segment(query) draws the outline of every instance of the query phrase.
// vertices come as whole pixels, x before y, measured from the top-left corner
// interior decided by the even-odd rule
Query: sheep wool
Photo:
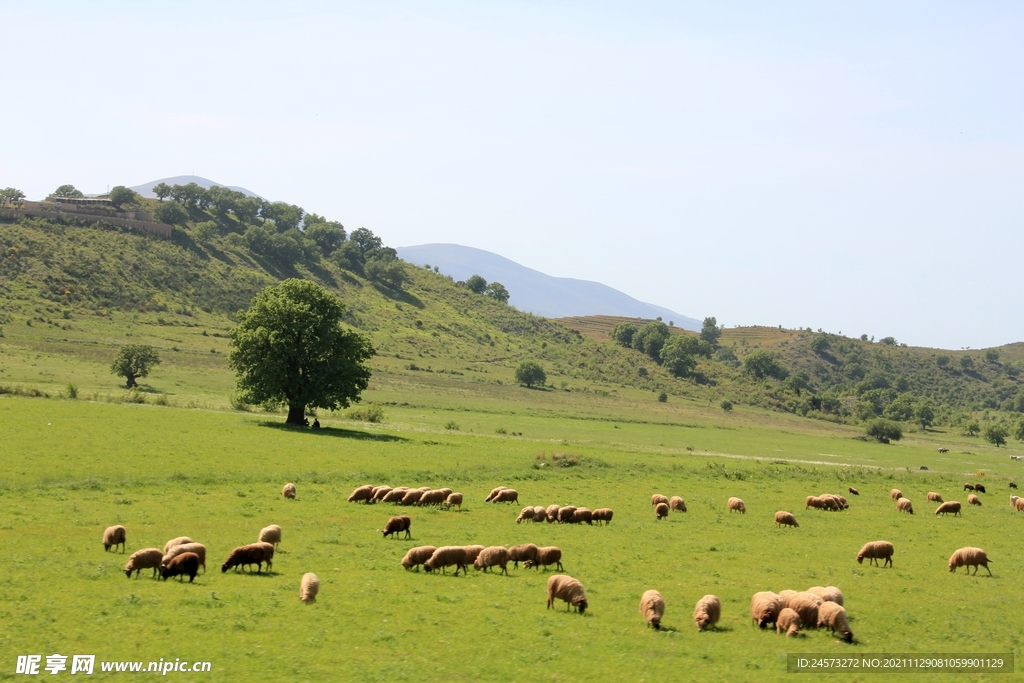
[[[607,525],[612,520],[614,513],[612,509],[606,508],[600,508],[593,511],[592,516],[592,520],[596,522],[602,522]]]
[[[567,609],[574,608],[582,615],[587,608],[588,604],[583,586],[578,580],[566,575],[552,575],[547,581],[547,608],[552,608],[556,599],[560,599],[566,602]]]
[[[784,526],[799,527],[799,525],[792,513],[785,511],[779,511],[775,513],[774,521],[777,527]]]
[[[455,574],[462,568],[464,576],[467,570],[466,553],[464,547],[454,546],[444,546],[437,549],[423,564],[424,569],[431,572],[440,567],[443,573],[446,573],[446,568],[453,565],[456,567]]]
[[[793,609],[786,607],[780,611],[776,625],[776,629],[777,633],[781,633],[785,631],[787,637],[793,637],[797,635],[802,625],[801,619],[798,613]]]
[[[576,509],[576,506],[565,506],[559,508],[558,515],[558,521],[561,523],[571,523]]]
[[[897,500],[896,505],[897,510],[901,512],[906,512],[912,515],[914,514],[912,504],[910,500],[902,497]]]
[[[421,495],[418,504],[422,506],[427,505],[439,505],[445,502],[448,495],[445,489],[440,489],[436,490],[429,490]]]
[[[812,507],[818,509],[825,509],[825,501],[817,496],[807,496],[805,500],[805,509],[808,509]]]
[[[727,504],[729,511],[738,511],[744,514],[746,511],[744,502],[740,498],[736,497],[730,497]]]
[[[894,551],[894,545],[890,542],[881,540],[879,541],[869,542],[864,545],[857,556],[858,563],[862,563],[865,558],[870,560],[869,564],[878,565],[878,560],[883,558],[884,562],[883,566],[893,566],[892,558]]]
[[[823,602],[821,598],[810,592],[798,592],[787,605],[785,606],[797,612],[804,624],[817,624],[818,616],[818,611]]]
[[[502,486],[498,486],[493,489],[488,495],[485,500],[485,502],[492,502],[495,497],[497,497],[498,493],[507,487]]]
[[[518,517],[517,516],[516,523],[518,524],[525,520],[526,521],[533,521],[534,515],[534,511],[532,506],[527,506],[522,509]]]
[[[846,617],[846,611],[844,607],[832,602],[824,602],[818,609],[816,624],[818,628],[827,628],[834,633],[841,637],[844,642],[853,643],[853,634]]]
[[[453,492],[451,488],[443,487],[445,488],[437,489],[442,492],[442,495],[445,499]]]
[[[703,631],[715,626],[720,618],[721,612],[721,604],[719,598],[713,594],[709,594],[704,596],[696,603],[693,616],[694,621],[697,626],[699,631]]]
[[[373,492],[373,485],[365,485],[355,488],[348,498],[348,502],[356,502],[361,501],[368,502],[372,500]]]
[[[536,560],[528,560],[523,564],[525,568],[555,565],[558,571],[564,571],[561,561],[562,553],[558,547],[552,546],[538,548]]]
[[[658,503],[655,509],[656,515],[656,519],[661,520],[669,515],[669,506],[665,503]]]
[[[656,506],[660,503],[668,504],[670,502],[668,497],[664,495],[660,494],[653,494],[651,498],[651,505]]]
[[[473,564],[479,555],[485,548],[483,545],[467,545],[469,546],[462,546],[465,553],[465,562],[466,566]]]
[[[280,526],[275,524],[273,524],[261,529],[259,536],[258,541],[265,542],[273,544],[276,548],[281,541],[282,533]]]
[[[423,564],[433,554],[436,549],[434,546],[421,546],[410,549],[405,555],[401,561],[403,567],[408,570]]]
[[[766,628],[768,624],[775,624],[781,611],[785,607],[782,598],[778,595],[769,591],[755,593],[752,597],[751,602],[751,618],[762,629]]]
[[[819,586],[813,586],[806,591],[819,597],[824,602],[833,602],[842,606],[844,603],[844,597],[840,589],[834,586],[823,587]]]
[[[392,516],[388,521],[384,529],[381,530],[385,538],[390,535],[394,538],[397,538],[397,534],[404,531],[407,538],[411,538],[411,519],[407,516]]]
[[[412,505],[418,502],[424,493],[418,489],[413,489],[405,492],[400,501],[400,504],[404,506]]]
[[[498,492],[492,502],[499,503],[503,502],[518,503],[518,494],[516,490],[506,488]]]
[[[534,506],[533,519],[534,522],[538,523],[546,521],[547,516],[546,513],[546,509],[542,506]]]
[[[300,582],[299,595],[299,599],[304,603],[308,605],[314,603],[319,592],[320,584],[319,579],[315,573],[308,572],[303,575]]]
[[[778,593],[779,597],[783,600],[783,604],[785,607],[789,607],[790,601],[795,598],[799,591],[790,590],[786,589],[788,590],[783,590]]]
[[[109,552],[110,548],[119,545],[121,546],[121,552],[123,553],[125,549],[126,533],[125,527],[121,525],[115,525],[105,529],[102,542],[104,546],[105,550]]]
[[[545,511],[547,518],[547,523],[552,523],[558,521],[558,516],[560,508],[559,504],[552,504],[547,507]]]
[[[992,574],[988,564],[991,560],[987,557],[987,553],[982,549],[973,547],[966,547],[956,550],[950,558],[949,563],[949,570],[954,573],[957,567],[964,566],[967,568],[967,573],[970,574],[970,567],[974,565],[976,575],[980,566],[984,566],[991,577]]]
[[[529,543],[512,546],[509,550],[509,560],[513,562],[514,568],[518,568],[518,562],[536,561],[539,548],[535,544]]]
[[[296,487],[294,483],[288,483],[283,486],[282,492],[282,496],[287,499],[296,499]]]
[[[943,515],[951,513],[955,516],[961,515],[961,503],[957,501],[948,501],[939,505],[935,512],[936,515]]]
[[[478,570],[482,569],[486,572],[490,571],[490,567],[500,566],[503,573],[507,575],[507,564],[509,560],[509,550],[502,546],[491,546],[483,549],[474,561],[474,567]]]
[[[639,606],[639,612],[647,621],[649,626],[659,631],[661,621],[664,615],[665,607],[665,603],[661,594],[656,590],[647,590],[642,595]]]
[[[679,496],[673,496],[669,502],[669,506],[671,510],[682,512],[687,512],[687,508],[684,499]]]
[[[189,537],[185,536],[181,536],[170,540],[166,543],[163,549],[163,553],[166,554],[172,547],[189,543],[192,543],[194,540]]]
[[[446,499],[446,506],[448,507],[457,506],[461,511],[461,507],[463,500],[463,494],[458,492],[453,492],[448,495]]]
[[[1015,509],[1019,512],[1024,511],[1024,498],[1019,498],[1014,501],[1014,505]]]
[[[271,567],[274,550],[273,545],[261,542],[237,547],[232,550],[227,559],[222,566],[222,574],[232,568],[240,566],[244,569],[252,564],[258,564],[258,573],[262,571],[262,564],[266,562],[268,571]]]
[[[382,485],[375,488],[372,497],[373,501],[383,501],[384,497],[394,489],[386,485]]]
[[[890,492],[890,496],[894,501],[899,499],[903,497],[903,493],[901,490],[893,488]]]
[[[198,556],[194,553],[184,553],[175,557],[166,565],[161,565],[160,572],[164,581],[171,577],[178,576],[183,580],[184,575],[188,574],[191,584],[198,572],[199,562]]]
[[[163,554],[159,548],[148,548],[135,551],[129,558],[124,569],[126,576],[130,579],[134,571],[137,579],[143,569],[152,569],[154,578],[162,562]]]
[[[577,508],[574,512],[572,520],[572,523],[578,524],[585,523],[592,526],[592,511],[584,507],[582,508]]]
[[[935,492],[928,492],[926,495],[927,500],[931,502],[935,502],[942,503],[943,499],[939,493]]]
[[[968,499],[968,504],[977,506],[981,506],[982,504],[980,500],[977,495],[973,494],[969,494]]]
[[[408,487],[394,487],[392,490],[385,494],[381,501],[387,503],[401,503],[405,495],[408,491]]]
[[[189,552],[196,554],[199,559],[199,564],[203,567],[204,573],[206,570],[206,546],[200,543],[194,542],[171,547],[164,555],[160,564],[166,565],[175,557],[184,553]]]

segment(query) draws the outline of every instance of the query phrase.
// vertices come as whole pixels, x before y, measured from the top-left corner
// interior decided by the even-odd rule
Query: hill
[[[193,175],[184,175],[158,179],[128,188],[145,198],[156,199],[153,189],[158,184],[163,183],[169,186],[178,185],[186,185],[189,183],[194,183],[205,189],[208,189],[215,186],[222,187],[239,192],[247,196],[252,197],[261,198],[259,195],[245,188],[234,186],[227,186],[217,182],[201,177]]]
[[[484,250],[452,244],[428,244],[397,248],[398,255],[405,260],[420,265],[429,264],[457,280],[466,280],[476,273],[488,280],[501,282],[511,293],[510,303],[522,310],[550,318],[601,314],[619,316],[673,320],[675,324],[686,329],[699,330],[702,322],[662,307],[643,302],[601,283],[570,278],[554,277],[524,266],[504,257]]]

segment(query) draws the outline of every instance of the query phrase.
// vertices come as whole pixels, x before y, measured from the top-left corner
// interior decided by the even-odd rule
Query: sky
[[[486,249],[548,274],[594,280],[691,317],[715,316],[725,326],[761,324],[893,337],[911,345],[980,348],[1024,340],[1024,228],[1024,4],[1011,2],[434,2],[174,2],[0,2],[4,83],[0,93],[0,186],[18,187],[34,200],[69,182],[86,192],[192,173],[340,220],[348,229],[367,227],[393,247],[445,241]]]

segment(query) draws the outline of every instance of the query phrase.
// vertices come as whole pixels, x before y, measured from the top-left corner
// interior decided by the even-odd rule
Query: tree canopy
[[[359,398],[368,385],[371,372],[366,363],[375,353],[367,338],[339,326],[345,309],[338,299],[318,285],[304,280],[288,279],[275,286],[267,287],[256,296],[248,310],[239,313],[239,324],[230,333],[232,349],[229,355],[229,365],[237,374],[238,397],[244,402],[258,404],[287,404],[289,409],[287,423],[304,424],[306,407],[334,410],[347,407]]]
[[[998,448],[999,447],[1006,444],[1006,439],[1009,434],[1009,430],[1004,425],[996,423],[988,425],[984,430],[983,435],[987,441]]]
[[[12,187],[8,187],[0,190],[0,207],[8,202],[9,202],[15,206],[21,206],[25,200],[25,195],[22,191]]]
[[[546,373],[541,365],[534,361],[524,361],[518,367],[515,374],[515,378],[517,383],[530,387],[537,385],[543,385],[546,381]]]
[[[661,350],[670,335],[668,326],[664,323],[660,321],[651,321],[635,332],[632,338],[631,344],[633,348],[646,354],[658,363],[661,359]]]
[[[139,194],[124,186],[116,186],[110,190],[108,197],[115,206],[120,207],[126,204],[138,204]]]
[[[60,186],[53,192],[51,196],[63,198],[80,198],[84,197],[84,194],[71,184],[66,184]]]
[[[638,329],[636,325],[631,323],[618,323],[612,330],[610,334],[611,339],[623,347],[632,348],[632,340]]]
[[[778,379],[783,379],[786,374],[785,369],[779,364],[774,355],[767,351],[762,349],[755,349],[745,356],[743,360],[743,370],[758,380],[761,380],[770,377]]]
[[[866,434],[882,443],[886,443],[902,439],[902,430],[897,422],[881,418],[869,420],[866,426]]]
[[[706,317],[703,321],[702,328],[700,334],[701,339],[713,347],[717,345],[722,330],[717,324],[717,319],[714,317]]]
[[[710,357],[713,353],[713,346],[702,338],[693,336],[676,334],[669,337],[662,346],[660,353],[660,359],[663,366],[672,374],[677,377],[684,377],[690,375],[696,366],[698,357]]]
[[[158,354],[152,346],[146,345],[129,344],[121,347],[118,354],[110,365],[112,373],[126,378],[126,388],[131,388],[137,386],[137,379],[146,377],[153,366],[161,362]]]

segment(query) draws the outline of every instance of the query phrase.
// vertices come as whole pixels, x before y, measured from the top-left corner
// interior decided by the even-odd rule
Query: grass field
[[[1018,560],[1024,515],[1010,510],[1007,484],[1023,467],[1006,456],[1021,450],[984,448],[976,440],[939,432],[912,434],[898,446],[855,441],[856,429],[749,409],[727,414],[697,402],[656,403],[645,391],[612,395],[546,392],[469,381],[446,387],[440,378],[376,374],[370,397],[386,405],[386,423],[372,426],[325,414],[321,431],[283,429],[279,417],[252,413],[0,396],[3,456],[0,471],[0,544],[4,549],[0,678],[11,678],[17,654],[96,654],[100,660],[206,659],[214,664],[211,680],[577,680],[774,680],[786,677],[786,653],[1021,653],[1023,568]],[[467,577],[404,571],[398,560],[413,545],[526,543],[560,546],[566,573],[582,580],[591,604],[586,616],[544,609],[546,573],[511,569],[509,577],[470,571]],[[820,631],[789,640],[749,625],[749,597],[755,591],[841,586],[857,642],[849,646]],[[467,496],[463,511],[400,508],[413,517],[412,540],[384,540],[378,531],[396,508],[345,503],[351,489],[362,483],[449,486]],[[129,552],[185,534],[208,545],[208,570],[194,584],[125,578],[122,568]],[[520,506],[484,504],[485,494],[498,483],[515,487],[523,505],[571,504],[614,508],[615,520],[607,527],[513,523]],[[269,575],[222,574],[218,567],[232,547],[255,541],[260,527],[281,524],[284,539]],[[967,479],[988,484],[983,507],[965,509],[962,518],[936,518],[924,495],[930,490],[967,503],[960,487]],[[965,545],[981,546],[992,556],[994,577],[953,575],[945,567],[951,551]],[[877,569],[854,561],[861,544],[881,537],[896,544],[895,568]],[[828,513],[800,508],[806,495],[845,491],[849,485],[861,489],[846,512]],[[717,593],[724,607],[718,630],[698,634],[690,616],[696,599]],[[662,632],[649,630],[636,610],[641,592],[660,589],[668,604]],[[690,511],[656,522],[648,502],[652,492],[684,496]],[[128,528],[127,554],[105,554],[99,540],[104,527],[117,522]],[[298,580],[307,570],[318,573],[323,588],[315,606],[297,600]],[[887,495],[896,486],[914,501],[918,515],[898,515]],[[800,529],[775,529],[771,517],[780,508],[796,513]],[[575,456],[575,467],[535,467],[556,453]],[[724,501],[733,494],[746,500],[747,515],[728,514]],[[298,484],[298,500],[284,501],[279,492],[286,480]],[[874,674],[842,680],[879,680]]]

